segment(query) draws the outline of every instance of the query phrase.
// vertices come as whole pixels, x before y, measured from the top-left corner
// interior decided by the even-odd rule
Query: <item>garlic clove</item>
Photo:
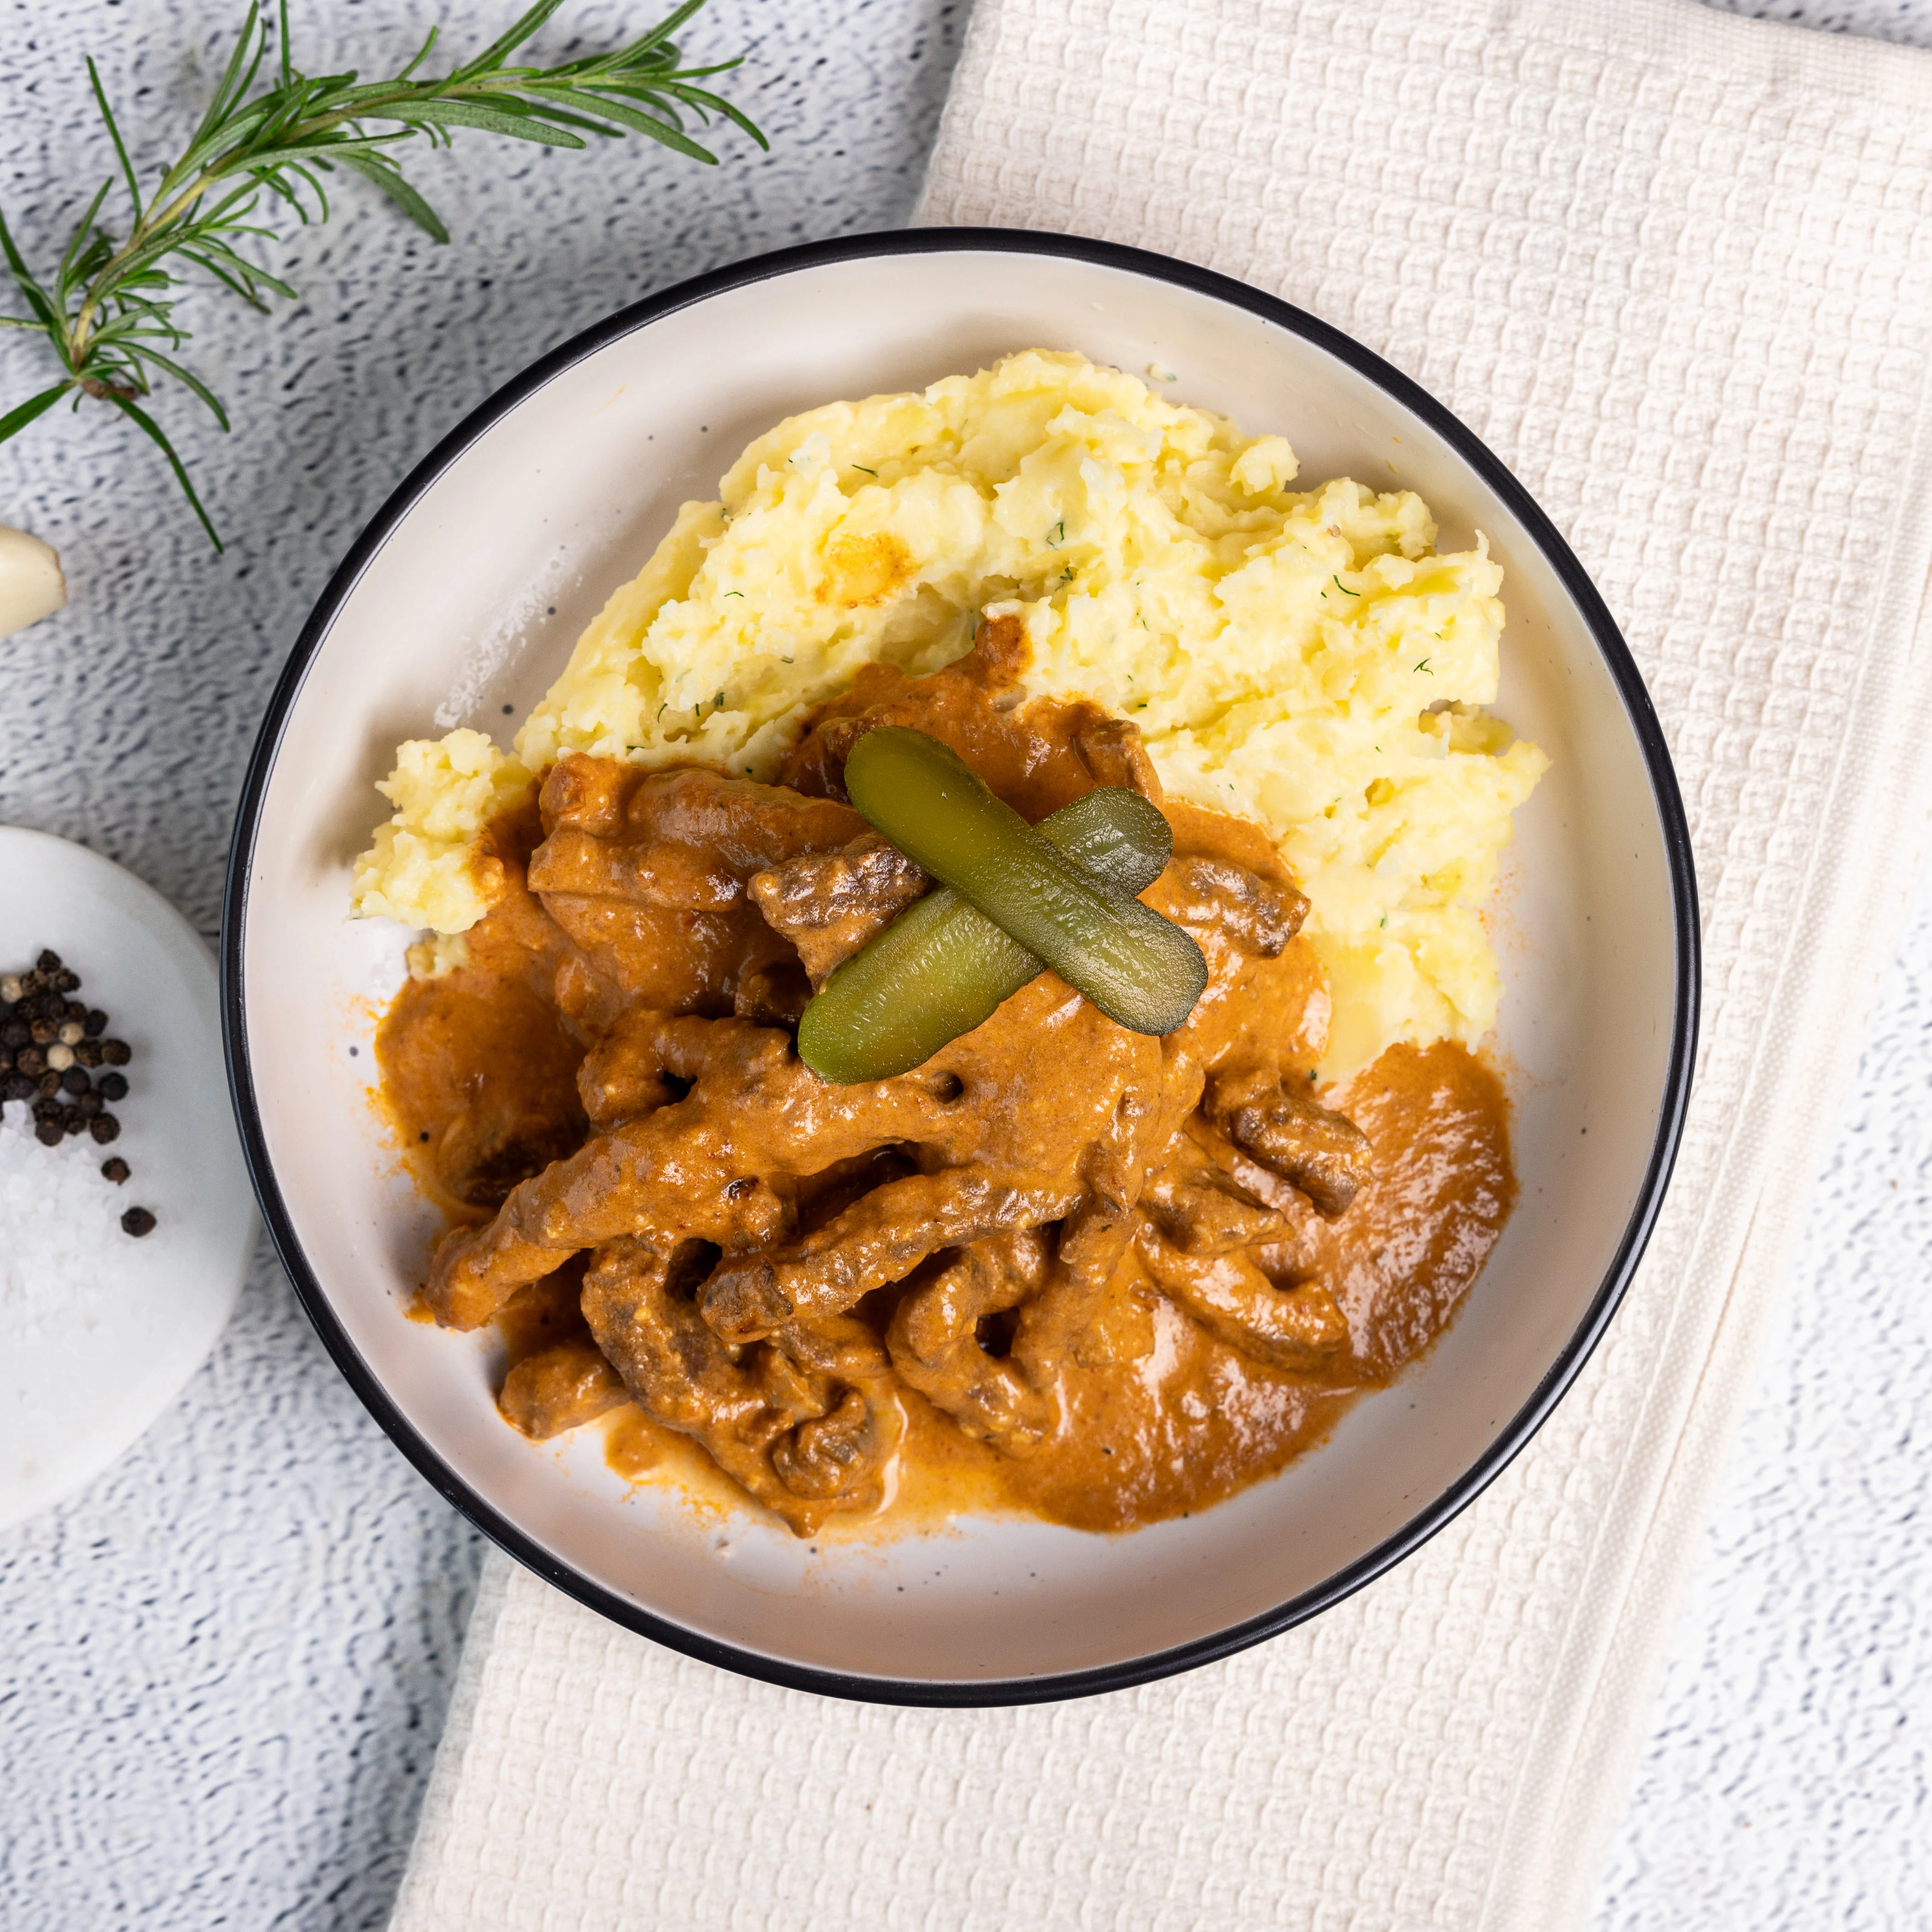
[[[0,639],[40,621],[62,608],[67,601],[66,586],[56,553],[48,544],[22,531],[0,525]]]

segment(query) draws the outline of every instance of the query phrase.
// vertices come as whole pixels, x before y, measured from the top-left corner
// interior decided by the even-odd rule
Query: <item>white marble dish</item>
[[[272,1232],[324,1341],[370,1409],[426,1476],[507,1549],[605,1614],[689,1653],[776,1681],[854,1696],[968,1704],[1066,1696],[1186,1669],[1318,1612],[1415,1547],[1496,1475],[1563,1392],[1614,1310],[1655,1215],[1688,1094],[1696,1004],[1696,907],[1682,812],[1657,724],[1622,640],[1574,559],[1520,488],[1468,432],[1386,364],[1308,316],[1204,272],[1132,251],[1060,237],[934,230],[821,244],[726,270],[627,310],[554,353],[476,412],[404,483],[338,571],[296,647],[256,747],[232,865],[223,968],[243,1136]],[[806,1544],[752,1516],[703,1520],[659,1488],[626,1489],[589,1439],[536,1448],[495,1414],[491,1344],[405,1319],[433,1228],[370,1100],[374,1024],[402,971],[403,933],[346,920],[350,862],[378,813],[372,786],[400,738],[526,711],[610,590],[633,574],[683,499],[713,494],[718,474],[754,434],[806,406],[926,382],[1029,345],[1072,348],[1128,369],[1173,371],[1171,394],[1289,437],[1309,482],[1341,473],[1418,488],[1438,514],[1446,547],[1483,530],[1507,572],[1503,716],[1552,754],[1554,769],[1522,814],[1495,922],[1508,983],[1498,1047],[1510,1069],[1521,1197],[1514,1218],[1451,1331],[1396,1388],[1360,1402],[1325,1445],[1281,1474],[1199,1516],[1113,1538],[1024,1522],[972,1520],[885,1545]]]
[[[232,1311],[260,1226],[224,1084],[216,973],[206,946],[177,910],[144,882],[86,848],[35,831],[0,827],[0,971],[20,972],[50,947],[83,978],[76,997],[110,1014],[110,1033],[133,1048],[128,1096],[112,1106],[123,1132],[110,1148],[85,1137],[29,1150],[22,1179],[41,1160],[50,1179],[57,1162],[79,1174],[68,1215],[98,1214],[106,1266],[70,1271],[28,1268],[22,1250],[0,1258],[0,1528],[32,1515],[77,1490],[124,1454],[206,1358]],[[138,1240],[120,1232],[119,1216],[136,1204],[154,1213],[154,1230]],[[109,1156],[125,1159],[133,1177],[118,1187],[98,1174]],[[28,1120],[26,1103],[4,1108],[14,1127]]]

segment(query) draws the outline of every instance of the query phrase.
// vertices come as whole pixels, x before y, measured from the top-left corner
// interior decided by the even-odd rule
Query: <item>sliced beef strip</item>
[[[848,806],[691,766],[647,772],[574,755],[560,760],[545,781],[540,800],[547,837],[530,858],[528,884],[539,895],[575,895],[693,910],[723,911],[744,901],[746,882],[753,874],[804,852],[835,850],[865,832],[864,821]]]
[[[620,1378],[588,1334],[568,1338],[523,1360],[510,1369],[499,1398],[499,1408],[506,1420],[533,1440],[545,1440],[592,1420],[630,1399]]]
[[[1277,958],[1300,930],[1309,910],[1309,902],[1294,886],[1270,879],[1228,860],[1196,854],[1177,855],[1163,882],[1168,895],[1162,908],[1166,916],[1192,928],[1216,926],[1242,952],[1258,958]]]
[[[1346,1210],[1373,1171],[1373,1158],[1366,1136],[1346,1117],[1322,1107],[1306,1094],[1304,1081],[1267,1066],[1240,1066],[1216,1070],[1208,1081],[1203,1112],[1237,1146],[1302,1191],[1324,1219],[1334,1220]]]
[[[929,875],[893,845],[875,833],[868,833],[837,852],[806,854],[752,876],[748,891],[770,926],[795,946],[814,989],[821,987],[832,969],[856,952],[932,885]]]

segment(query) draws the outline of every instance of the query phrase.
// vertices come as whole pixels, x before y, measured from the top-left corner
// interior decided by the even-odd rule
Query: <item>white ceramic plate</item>
[[[232,863],[224,952],[226,1016],[242,1130],[270,1227],[322,1337],[365,1402],[424,1474],[510,1551],[587,1604],[680,1649],[770,1679],[856,1696],[967,1704],[1063,1696],[1177,1671],[1318,1612],[1415,1547],[1496,1475],[1565,1388],[1611,1315],[1647,1235],[1676,1144],[1695,1035],[1696,922],[1688,838],[1662,737],[1627,650],[1576,562],[1532,501],[1476,440],[1405,378],[1332,329],[1238,284],[1163,259],[1082,240],[983,231],[928,231],[818,245],[724,271],[626,311],[550,356],[473,416],[410,477],[344,562],[298,644],[256,747]],[[1503,716],[1552,752],[1555,766],[1520,818],[1498,923],[1508,983],[1501,1046],[1512,1066],[1520,1204],[1454,1327],[1398,1388],[1362,1402],[1318,1453],[1205,1514],[1113,1538],[1027,1522],[976,1521],[882,1547],[808,1546],[748,1516],[705,1527],[661,1490],[626,1491],[588,1442],[535,1449],[494,1412],[490,1345],[404,1320],[431,1229],[368,1100],[373,1024],[401,974],[402,934],[345,919],[352,856],[366,843],[395,743],[463,722],[500,730],[541,694],[610,590],[633,574],[684,499],[712,496],[720,472],[755,433],[810,405],[924,384],[1030,345],[1072,349],[1132,370],[1173,370],[1172,394],[1290,438],[1309,481],[1343,474],[1420,490],[1453,548],[1483,530],[1507,572]]]
[[[76,1190],[103,1228],[110,1264],[61,1288],[56,1300],[42,1278],[10,1282],[20,1253],[0,1258],[0,1528],[33,1514],[76,1490],[121,1456],[158,1417],[206,1357],[232,1312],[258,1232],[255,1205],[224,1085],[216,970],[205,946],[178,911],[145,883],[85,848],[37,832],[0,827],[0,972],[21,972],[49,946],[83,978],[76,997],[109,1012],[111,1032],[133,1048],[129,1095],[112,1108],[124,1131],[110,1148],[86,1138],[26,1150],[21,1178],[70,1166],[93,1185]],[[157,1215],[155,1229],[138,1240],[119,1231],[119,1216],[137,1204]],[[100,1163],[112,1154],[127,1160],[133,1177],[118,1187],[99,1176]],[[7,1103],[7,1120],[16,1128],[29,1118],[26,1103]]]

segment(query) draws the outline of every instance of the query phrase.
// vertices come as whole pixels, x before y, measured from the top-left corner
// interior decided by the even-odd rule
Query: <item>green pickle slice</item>
[[[883,726],[855,745],[845,769],[848,795],[868,823],[943,883],[833,973],[802,1016],[797,1041],[801,1057],[825,1078],[842,1084],[888,1078],[922,1064],[948,1042],[982,1023],[1007,998],[1049,964],[1116,1022],[1146,1034],[1168,1033],[1186,1021],[1206,982],[1206,963],[1192,938],[1134,897],[1157,878],[1172,851],[1172,831],[1157,807],[1125,788],[1101,788],[1033,827],[994,796],[950,748],[916,730]]]

